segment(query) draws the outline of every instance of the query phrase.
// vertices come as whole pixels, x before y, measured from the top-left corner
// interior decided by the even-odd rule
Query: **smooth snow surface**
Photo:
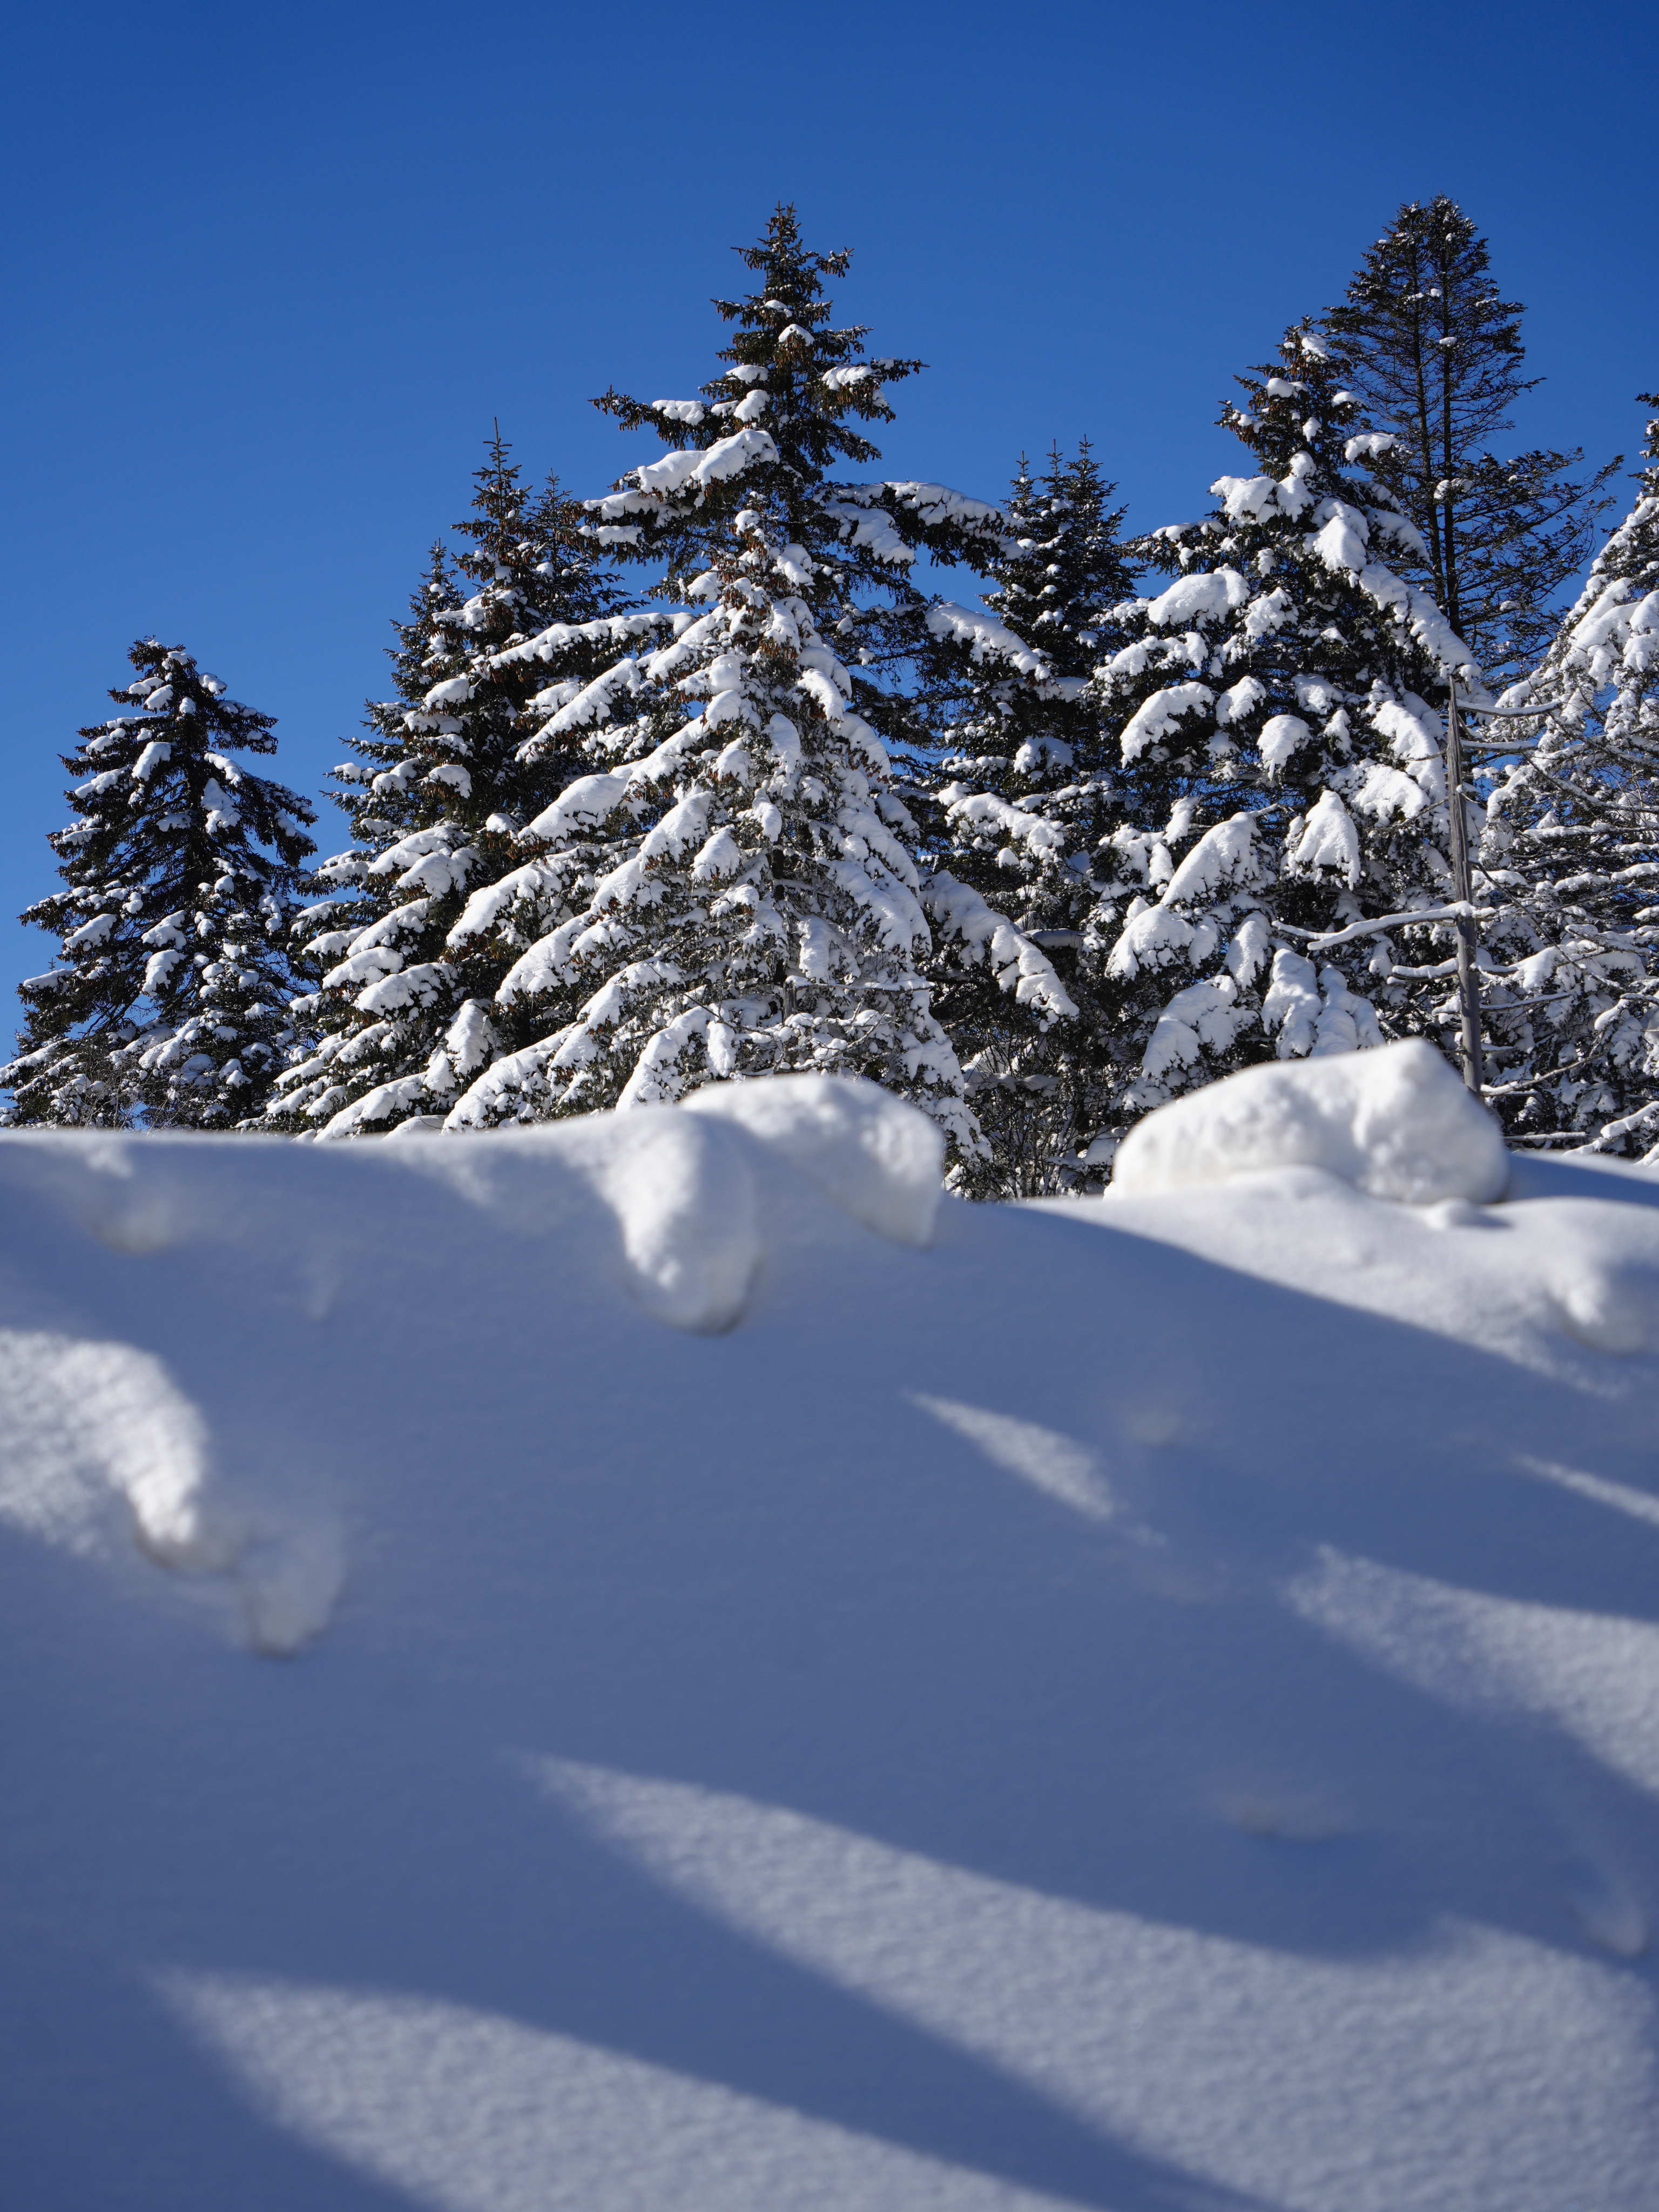
[[[1121,1193],[1144,1194],[1214,1183],[1260,1170],[1301,1166],[1322,1170],[1375,1196],[1417,1205],[1457,1199],[1484,1202],[1498,1198],[1510,1172],[1498,1124],[1471,1097],[1443,1057],[1425,1041],[1414,1040],[1364,1052],[1341,1051],[1304,1063],[1262,1066],[1177,1098],[1152,1113],[1126,1138],[1115,1159],[1114,1187]]]
[[[349,1142],[10,1134],[0,1139],[0,2202],[36,2212],[665,2212],[1077,2207],[1155,2212],[1635,2212],[1659,2172],[1659,1179],[1564,1160],[1515,1162],[1503,1203],[1477,1201],[1474,1125],[1410,1054],[1382,1050],[1262,1070],[1194,1098],[1211,1179],[1116,1183],[1103,1200],[977,1209],[939,1195],[933,1127],[884,1094],[803,1079],[525,1133]]]

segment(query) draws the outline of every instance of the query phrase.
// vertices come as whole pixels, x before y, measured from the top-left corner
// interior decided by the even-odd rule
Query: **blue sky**
[[[386,674],[382,652],[434,537],[461,514],[494,416],[529,470],[596,491],[644,451],[586,404],[611,382],[646,398],[690,393],[719,343],[708,297],[743,282],[729,248],[756,235],[776,198],[795,200],[812,243],[857,249],[842,303],[880,350],[925,358],[884,447],[891,469],[998,496],[1019,453],[1089,434],[1140,528],[1192,515],[1239,449],[1212,424],[1234,371],[1264,356],[1285,323],[1329,303],[1401,199],[1449,191],[1490,238],[1498,281],[1527,305],[1529,368],[1547,380],[1517,421],[1516,441],[1634,454],[1659,357],[1650,228],[1650,18],[1629,5],[1584,15],[1534,4],[1066,6],[696,9],[337,0],[334,6],[60,6],[13,16],[1,109],[9,339],[0,356],[4,414],[5,808],[0,815],[0,916],[9,917],[56,880],[46,832],[66,819],[57,753],[103,713],[136,635],[185,643],[244,701],[280,718],[276,774],[313,795]],[[50,941],[3,920],[3,985],[49,964]]]

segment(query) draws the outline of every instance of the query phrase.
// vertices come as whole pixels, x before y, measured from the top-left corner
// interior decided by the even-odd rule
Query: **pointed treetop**
[[[1403,203],[1389,228],[1365,256],[1342,302],[1328,317],[1329,327],[1376,384],[1375,399],[1393,403],[1387,410],[1409,416],[1418,400],[1414,378],[1415,342],[1402,348],[1400,340],[1424,338],[1450,359],[1465,444],[1484,444],[1507,428],[1510,404],[1542,380],[1518,376],[1525,349],[1519,332],[1523,304],[1504,299],[1491,275],[1488,244],[1455,201],[1443,193],[1425,203]]]
[[[669,444],[685,449],[707,449],[753,425],[763,425],[784,464],[807,486],[821,482],[836,459],[864,464],[880,459],[879,448],[849,425],[848,417],[878,423],[893,420],[884,387],[917,373],[925,364],[915,359],[865,359],[866,326],[826,328],[834,310],[822,280],[843,277],[851,264],[850,250],[819,254],[803,246],[794,207],[780,204],[757,245],[734,250],[763,278],[759,289],[736,300],[715,299],[713,303],[724,321],[738,325],[730,344],[716,356],[732,366],[702,388],[699,400],[641,402],[611,390],[593,403],[629,430],[649,425]]]
[[[1298,453],[1307,452],[1336,474],[1351,460],[1345,444],[1359,422],[1360,409],[1353,393],[1344,388],[1329,346],[1306,319],[1287,330],[1279,347],[1278,362],[1256,365],[1235,379],[1249,403],[1246,408],[1224,400],[1219,420],[1275,475],[1287,472]]]
[[[1374,428],[1394,438],[1376,471],[1425,541],[1410,575],[1430,582],[1438,604],[1491,674],[1515,673],[1532,659],[1553,627],[1553,602],[1589,552],[1596,519],[1609,503],[1605,489],[1622,460],[1582,475],[1583,450],[1494,451],[1510,428],[1511,407],[1541,380],[1524,376],[1520,302],[1504,299],[1490,272],[1487,244],[1455,203],[1443,194],[1427,203],[1408,202],[1367,256],[1325,323],[1339,360]]]
[[[299,866],[314,848],[307,831],[315,817],[307,799],[229,757],[235,751],[274,752],[274,718],[240,705],[187,652],[149,638],[131,647],[134,679],[110,691],[119,714],[80,732],[79,749],[61,757],[77,781],[68,795],[76,819],[50,837],[64,885],[29,908],[24,918],[61,939],[58,965],[20,987],[29,1023],[6,1079],[24,1121],[121,1122],[138,1107],[159,1121],[219,1127],[256,1111],[288,1040],[286,923]]]
[[[514,568],[534,557],[535,538],[527,523],[535,497],[522,482],[520,468],[510,462],[511,444],[501,436],[496,420],[490,437],[485,441],[486,459],[473,473],[477,489],[471,512],[453,526],[457,535],[469,542],[456,554],[456,565],[466,575],[483,583],[508,580]]]
[[[1132,590],[1133,569],[1118,535],[1127,509],[1106,507],[1115,486],[1103,477],[1086,437],[1069,460],[1054,443],[1041,480],[1032,474],[1028,458],[1022,454],[1007,507],[1010,539],[990,566],[993,580],[983,593],[1013,633],[1044,653],[1058,677],[1086,677],[1099,657],[1100,627],[1108,609]]]

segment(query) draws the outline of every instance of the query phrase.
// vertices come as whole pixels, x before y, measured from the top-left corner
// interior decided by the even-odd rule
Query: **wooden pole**
[[[1455,678],[1449,677],[1447,769],[1451,866],[1455,900],[1466,909],[1456,922],[1456,966],[1464,1081],[1476,1098],[1481,1097],[1484,1075],[1477,959],[1477,932],[1473,913],[1472,878],[1464,806],[1464,773]]]

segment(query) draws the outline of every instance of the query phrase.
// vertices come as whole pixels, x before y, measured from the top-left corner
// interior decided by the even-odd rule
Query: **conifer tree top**
[[[284,1072],[274,1114],[285,1126],[335,1135],[380,1131],[447,1105],[501,1041],[483,1008],[510,957],[492,927],[458,933],[461,917],[524,860],[514,835],[557,797],[579,764],[580,741],[544,727],[623,648],[667,627],[665,615],[617,612],[618,587],[594,559],[585,508],[550,478],[539,494],[526,480],[497,425],[477,471],[471,511],[454,526],[462,550],[436,544],[392,655],[398,696],[368,708],[369,736],[348,740],[361,758],[335,769],[336,800],[351,817],[355,845],[314,872],[319,897],[300,919],[303,959],[319,987],[298,1006],[313,1045]]]
[[[1023,457],[1006,508],[1012,541],[993,564],[993,581],[983,592],[1016,636],[1042,650],[1059,678],[1086,678],[1097,659],[1107,611],[1131,590],[1133,570],[1118,535],[1127,508],[1108,509],[1106,503],[1115,487],[1104,479],[1085,437],[1073,459],[1063,459],[1056,445],[1042,478],[1033,477]]]
[[[1388,229],[1367,252],[1343,301],[1326,319],[1334,335],[1342,343],[1350,374],[1364,374],[1375,412],[1409,421],[1419,404],[1415,374],[1419,341],[1438,350],[1446,362],[1448,387],[1457,414],[1457,442],[1471,450],[1484,446],[1509,428],[1511,404],[1542,380],[1521,376],[1525,349],[1519,332],[1523,304],[1504,299],[1491,272],[1488,245],[1458,204],[1443,193],[1425,203],[1405,202]]]
[[[1542,663],[1503,695],[1504,705],[1521,706],[1532,700],[1564,702],[1559,720],[1562,728],[1579,732],[1598,715],[1598,697],[1613,690],[1606,719],[1607,733],[1624,739],[1641,726],[1651,743],[1654,719],[1650,701],[1659,673],[1659,417],[1646,422],[1643,452],[1648,465],[1638,472],[1638,493],[1630,510],[1595,556],[1581,592]],[[1546,752],[1558,741],[1545,724],[1540,735]],[[1659,408],[1659,395],[1641,393],[1638,404]]]
[[[622,659],[558,706],[536,742],[577,737],[595,767],[522,830],[550,923],[499,985],[495,1006],[530,1039],[489,1066],[451,1110],[453,1128],[672,1098],[704,1084],[803,1069],[869,1074],[926,1104],[968,1151],[979,1144],[954,1055],[933,1018],[916,963],[929,942],[908,814],[888,790],[885,738],[908,735],[915,702],[884,675],[927,648],[927,603],[908,574],[919,552],[1004,535],[1000,511],[933,484],[846,483],[830,471],[879,459],[860,426],[891,418],[884,390],[920,364],[864,358],[862,329],[835,329],[824,283],[846,271],[848,256],[805,250],[792,209],[777,209],[761,242],[741,255],[759,289],[716,306],[732,336],[699,399],[641,402],[610,392],[599,404],[630,430],[650,425],[674,451],[631,471],[590,508],[599,541],[667,568],[658,593],[689,602],[657,651]]]
[[[79,750],[61,757],[77,780],[68,795],[76,819],[52,836],[63,886],[31,907],[22,919],[60,937],[59,965],[20,987],[29,1022],[9,1076],[23,1119],[120,1121],[139,1105],[155,1120],[213,1122],[240,1117],[253,1106],[283,1042],[289,981],[283,950],[288,911],[315,814],[305,799],[233,760],[235,751],[274,752],[274,718],[240,705],[188,653],[148,638],[131,648],[135,680],[110,692],[121,713],[80,732]]]
[[[1456,203],[1442,194],[1425,203],[1407,202],[1364,258],[1343,300],[1324,319],[1343,369],[1377,430],[1395,436],[1379,471],[1424,539],[1418,568],[1453,626],[1492,673],[1522,666],[1553,627],[1551,602],[1583,562],[1619,459],[1589,475],[1577,475],[1583,453],[1535,449],[1499,455],[1492,449],[1510,428],[1511,407],[1541,380],[1522,374],[1522,303],[1504,298],[1490,271],[1487,244]]]
[[[595,404],[629,429],[649,425],[668,443],[704,451],[762,420],[782,463],[805,486],[820,483],[840,459],[864,465],[880,459],[879,449],[853,426],[854,420],[884,423],[895,419],[884,387],[915,374],[925,365],[917,360],[863,358],[866,327],[827,328],[834,309],[823,280],[844,278],[852,263],[850,250],[818,253],[804,246],[793,206],[778,205],[759,244],[734,250],[759,280],[759,289],[737,299],[715,298],[713,304],[724,322],[737,325],[731,343],[716,356],[731,366],[702,388],[700,400],[641,403],[610,390]]]
[[[593,504],[598,541],[616,550],[649,559],[667,542],[679,584],[687,582],[702,519],[717,529],[743,507],[765,504],[789,536],[824,553],[826,539],[844,542],[838,564],[889,584],[899,580],[923,549],[946,561],[981,559],[1001,543],[1005,520],[997,507],[931,483],[832,481],[836,464],[878,461],[879,449],[855,424],[892,421],[886,388],[922,368],[917,359],[864,356],[865,327],[833,328],[824,280],[846,274],[851,252],[816,253],[803,246],[793,207],[779,205],[759,243],[737,251],[760,282],[755,292],[713,302],[734,334],[716,357],[729,365],[692,399],[641,401],[611,390],[594,403],[629,430],[650,427],[676,452],[627,473],[610,496]]]
[[[1288,556],[1310,561],[1312,573],[1351,579],[1376,611],[1398,620],[1439,665],[1473,679],[1478,675],[1470,650],[1427,594],[1404,583],[1389,563],[1395,551],[1421,552],[1421,536],[1370,472],[1398,442],[1391,434],[1367,430],[1354,394],[1341,384],[1333,351],[1306,322],[1286,331],[1277,361],[1246,371],[1237,379],[1247,404],[1224,401],[1219,419],[1254,455],[1262,472],[1251,477],[1222,476],[1210,486],[1220,509],[1200,522],[1155,530],[1142,544],[1157,566],[1184,572],[1221,563],[1213,576],[1193,577],[1190,591],[1178,586],[1152,605],[1154,626],[1172,631],[1188,621],[1231,617],[1264,601],[1261,615],[1245,612],[1242,625],[1253,647],[1269,652],[1280,637],[1296,659],[1304,647],[1289,646],[1295,631],[1265,605],[1279,597],[1278,562]],[[1263,531],[1284,541],[1269,544]]]

